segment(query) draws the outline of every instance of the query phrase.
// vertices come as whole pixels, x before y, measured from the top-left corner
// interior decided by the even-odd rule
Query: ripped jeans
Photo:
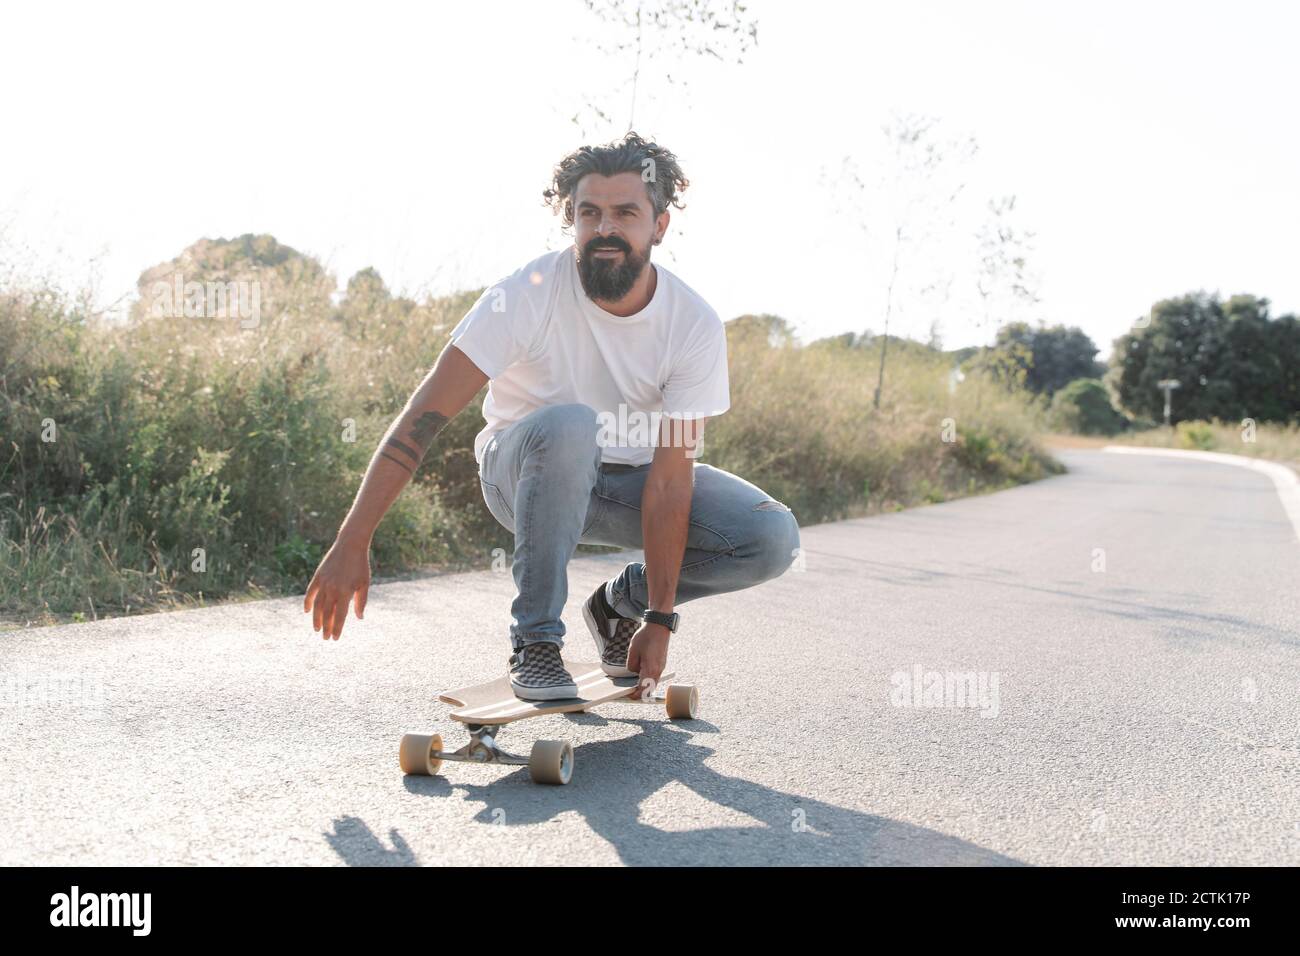
[[[641,500],[650,465],[601,464],[597,413],[584,403],[544,406],[493,435],[484,450],[478,473],[485,502],[498,523],[515,534],[512,571],[517,593],[511,605],[511,646],[545,641],[562,645],[566,627],[560,618],[568,596],[567,565],[579,543],[643,549]],[[800,545],[799,528],[792,512],[753,484],[713,466],[696,461],[687,539],[674,600],[675,606],[704,596],[745,589],[780,575],[794,562]],[[649,595],[644,562],[631,562],[606,587],[606,599],[619,615],[638,618],[648,606]]]

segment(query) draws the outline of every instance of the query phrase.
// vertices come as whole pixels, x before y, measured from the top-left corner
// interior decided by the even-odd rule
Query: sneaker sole
[[[630,670],[626,666],[610,664],[604,660],[604,653],[607,640],[600,633],[600,629],[592,613],[590,602],[583,605],[583,613],[584,619],[596,643],[597,651],[601,664],[602,671],[609,677],[634,677],[638,676],[637,672]]]
[[[512,680],[510,686],[516,697],[522,700],[538,701],[578,699],[578,689],[576,683],[572,683],[547,687],[529,687],[517,684]]]

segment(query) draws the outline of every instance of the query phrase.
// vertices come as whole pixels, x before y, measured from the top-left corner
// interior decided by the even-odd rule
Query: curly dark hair
[[[646,182],[648,197],[656,216],[662,214],[670,204],[679,208],[686,208],[678,200],[680,195],[689,185],[674,154],[656,143],[647,141],[633,131],[628,131],[622,140],[599,146],[583,146],[562,158],[554,169],[552,186],[543,192],[544,201],[557,215],[562,213],[565,227],[574,224],[573,196],[580,179],[589,173],[611,176],[624,172],[643,174],[649,160],[653,174]]]

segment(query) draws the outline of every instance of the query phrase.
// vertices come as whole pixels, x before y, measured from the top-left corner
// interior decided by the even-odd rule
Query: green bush
[[[1127,420],[1113,407],[1108,393],[1100,379],[1075,379],[1055,394],[1049,413],[1049,421],[1052,427],[1061,431],[1087,435],[1115,435],[1124,429]]]
[[[1202,421],[1184,421],[1178,423],[1175,427],[1179,445],[1183,448],[1197,450],[1212,450],[1215,446],[1215,438],[1213,429],[1209,423]]]

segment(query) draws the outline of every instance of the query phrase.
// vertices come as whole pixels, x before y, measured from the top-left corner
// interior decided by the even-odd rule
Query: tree
[[[1024,388],[1049,400],[1060,388],[1078,378],[1098,378],[1106,371],[1105,366],[1094,359],[1098,348],[1080,328],[1058,325],[1049,327],[1040,321],[1036,327],[1024,322],[1011,322],[998,329],[993,347],[968,351],[961,363],[968,370],[983,371],[1009,388]],[[979,403],[978,380],[977,376],[977,408]]]
[[[1222,305],[1226,328],[1224,336],[1224,375],[1234,384],[1233,417],[1253,417],[1259,420],[1283,420],[1300,407],[1293,392],[1288,397],[1286,383],[1288,364],[1293,371],[1299,358],[1292,316],[1275,322],[1268,318],[1268,300],[1237,294]],[[1289,348],[1287,331],[1291,331]]]
[[[989,201],[987,207],[989,215],[976,232],[980,261],[976,284],[982,307],[981,325],[987,326],[997,308],[1011,309],[1017,304],[1036,304],[1039,300],[1028,274],[1027,260],[1034,234],[1015,225],[1013,217],[1017,196],[1012,195]]]
[[[350,339],[362,342],[380,335],[390,322],[395,326],[407,321],[417,305],[414,300],[404,297],[394,297],[375,268],[367,267],[360,270],[349,279],[344,295],[338,305],[331,313],[332,319],[341,325],[343,333]]]
[[[1281,411],[1293,420],[1300,419],[1300,320],[1294,315],[1285,315],[1273,321],[1271,353],[1275,356],[1280,370],[1276,394],[1282,406]]]
[[[1157,302],[1149,316],[1139,320],[1132,332],[1120,337],[1115,344],[1112,369],[1113,383],[1123,407],[1135,414],[1154,420],[1162,419],[1163,398],[1157,384],[1160,380],[1177,379],[1183,384],[1174,406],[1172,420],[1203,417],[1199,407],[1204,405],[1203,385],[1220,361],[1222,328],[1221,313],[1216,303],[1203,293]]]
[[[735,47],[741,55],[757,42],[757,19],[745,16],[747,7],[736,0],[658,0],[654,3],[626,0],[584,0],[586,7],[601,20],[620,26],[620,38],[611,45],[601,47],[602,52],[621,58],[633,51],[634,58],[630,79],[631,87],[627,131],[633,128],[643,58],[648,61],[668,55],[676,59],[684,51],[721,60]],[[613,125],[614,119],[599,103],[587,96],[584,106],[603,123]],[[570,119],[587,135],[587,131],[580,121],[581,110]],[[671,85],[675,82],[670,72],[664,71],[665,78]],[[744,63],[738,54],[735,63]]]
[[[1014,219],[1016,196],[1010,195],[987,202],[987,217],[975,232],[979,261],[975,282],[981,305],[978,327],[986,330],[996,312],[1006,317],[1013,315],[1019,305],[1038,303],[1038,298],[1028,273],[1027,259],[1034,234],[1016,225]],[[974,363],[991,371],[994,377],[1013,386],[1024,385],[1030,374],[1032,347],[1026,341],[983,355]],[[982,377],[975,379],[976,409],[980,406],[982,395]]]
[[[1232,296],[1226,303],[1203,291],[1156,302],[1150,313],[1134,323],[1134,329],[1116,340],[1108,375],[1123,407],[1138,416],[1161,419],[1164,400],[1156,384],[1163,379],[1178,379],[1182,386],[1174,393],[1172,421],[1203,419],[1237,420],[1247,417],[1262,421],[1300,419],[1300,372],[1300,324],[1293,315],[1274,320],[1268,317],[1269,300],[1249,295]]]
[[[770,314],[757,315],[745,314],[725,323],[729,341],[762,341],[770,348],[783,348],[797,345],[797,338],[789,322],[782,317]]]
[[[939,228],[951,225],[951,210],[965,184],[959,180],[965,162],[978,151],[974,137],[942,138],[937,118],[897,114],[881,129],[886,142],[886,159],[883,171],[872,186],[851,157],[844,157],[840,177],[830,185],[834,190],[849,193],[848,200],[841,205],[849,209],[871,244],[873,240],[888,256],[885,279],[881,358],[872,406],[879,409],[890,339],[889,327],[903,279],[910,279],[922,295],[947,287],[948,277],[942,274],[908,275],[912,264],[907,251]],[[938,342],[938,326],[931,324],[930,339]]]
[[[993,347],[984,358],[984,364],[990,368],[1015,366],[1023,369],[1023,385],[1033,392],[1051,397],[1055,392],[1076,379],[1101,377],[1106,367],[1094,359],[1098,349],[1089,336],[1077,327],[1047,326],[1041,322],[1035,328],[1024,322],[1012,322],[998,329]]]

